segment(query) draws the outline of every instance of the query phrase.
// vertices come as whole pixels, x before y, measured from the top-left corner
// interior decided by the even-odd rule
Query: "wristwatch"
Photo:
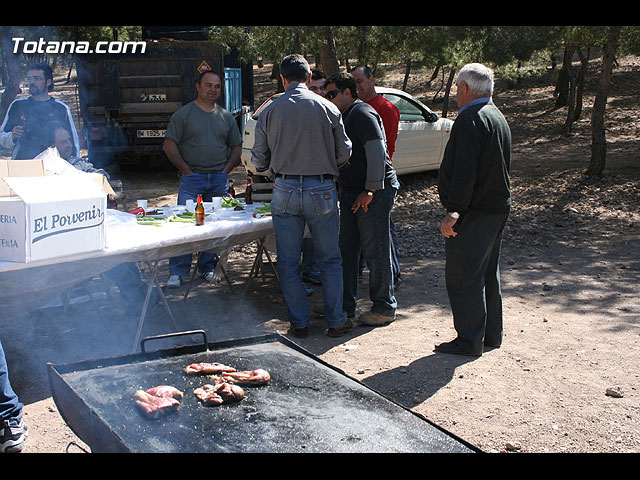
[[[374,191],[368,190],[366,190],[368,196],[372,196],[374,195]]]
[[[448,212],[448,215],[453,218],[456,219],[458,219],[460,215],[460,213],[458,212]]]

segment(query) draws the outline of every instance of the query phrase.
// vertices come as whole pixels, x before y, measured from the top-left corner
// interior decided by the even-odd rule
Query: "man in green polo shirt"
[[[196,201],[198,194],[203,194],[203,201],[211,201],[212,197],[226,196],[228,189],[228,175],[239,163],[242,150],[242,140],[237,123],[233,115],[217,103],[222,91],[222,77],[213,71],[206,71],[200,75],[196,83],[197,98],[174,113],[167,129],[163,149],[169,159],[179,171],[180,181],[178,196],[178,204],[185,205],[188,199]],[[189,276],[192,258],[191,254],[180,256],[169,260],[170,276],[166,286],[176,288],[180,286],[181,280]],[[203,253],[199,268],[199,275],[208,282],[212,282],[216,255],[212,253]]]

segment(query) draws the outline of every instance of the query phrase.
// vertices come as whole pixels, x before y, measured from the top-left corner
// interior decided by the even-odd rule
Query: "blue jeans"
[[[347,317],[342,307],[342,263],[338,241],[339,215],[337,204],[338,198],[335,183],[332,179],[320,178],[275,178],[271,207],[272,217],[276,239],[278,271],[282,292],[289,309],[289,320],[294,328],[303,328],[308,326],[310,317],[308,302],[299,269],[305,224],[309,226],[314,246],[314,256],[321,274],[323,289],[323,301],[324,315],[330,328],[342,327]]]
[[[384,189],[376,191],[366,213],[361,208],[354,214],[351,209],[361,191],[347,191],[342,189],[340,195],[340,248],[343,261],[343,280],[344,290],[343,305],[346,312],[354,313],[356,309],[357,287],[361,252],[369,269],[369,295],[372,302],[371,312],[393,317],[397,306],[394,290],[394,278],[392,266],[390,224],[391,210],[398,190],[395,182],[386,181]]]
[[[228,192],[228,175],[224,173],[218,172],[219,173],[205,174],[196,173],[192,175],[182,175],[180,178],[180,184],[178,194],[178,205],[185,205],[187,200],[192,199],[195,203],[198,194],[203,194],[203,201],[211,201],[213,197],[220,197],[225,196]],[[192,254],[188,254],[170,258],[169,263],[170,274],[185,277],[189,276],[192,260]],[[199,269],[201,273],[215,270],[215,260],[216,256],[214,253],[204,252],[201,257]]]
[[[309,275],[319,275],[319,270],[317,267],[314,255],[313,238],[303,238],[302,255],[302,272]]]
[[[15,421],[16,425],[22,417],[22,411],[23,407],[11,386],[9,380],[8,368],[3,348],[0,341],[0,422],[9,421],[13,424]]]

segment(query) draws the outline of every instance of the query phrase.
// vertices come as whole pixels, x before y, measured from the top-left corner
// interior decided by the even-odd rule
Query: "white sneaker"
[[[19,423],[11,422],[7,420],[3,421],[3,425],[0,425],[0,453],[14,453],[21,452],[23,449],[25,440],[29,434],[29,429],[22,418]]]
[[[214,273],[213,271],[209,271],[207,272],[203,272],[199,273],[200,278],[201,278],[208,282],[209,283],[213,283],[214,279]]]
[[[179,288],[181,285],[181,279],[179,275],[170,275],[170,276],[167,282],[167,287],[172,288]]]

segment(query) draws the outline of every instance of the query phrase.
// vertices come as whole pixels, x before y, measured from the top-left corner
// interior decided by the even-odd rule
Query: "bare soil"
[[[438,228],[441,215],[434,172],[401,177],[403,186],[393,213],[399,232],[404,282],[396,293],[399,305],[397,321],[381,328],[357,326],[346,336],[335,340],[324,335],[325,321],[313,320],[309,338],[296,340],[301,346],[360,381],[486,452],[618,453],[640,451],[640,404],[639,400],[640,314],[638,287],[640,280],[640,164],[638,160],[638,96],[640,61],[630,56],[616,65],[607,111],[607,169],[602,177],[590,178],[583,175],[590,158],[590,118],[600,62],[592,61],[582,118],[575,124],[571,136],[560,135],[567,109],[553,110],[554,71],[537,78],[526,78],[518,89],[509,89],[499,80],[494,100],[510,123],[513,134],[513,209],[505,235],[501,266],[504,298],[505,336],[503,345],[476,358],[433,353],[433,345],[455,337],[444,281],[443,239]],[[95,302],[73,304],[65,315],[59,306],[0,320],[0,333],[7,355],[12,383],[25,405],[25,417],[32,431],[24,452],[81,452],[89,450],[64,423],[50,395],[45,362],[56,364],[130,353],[137,319],[123,315],[124,305],[113,285]],[[275,278],[268,273],[252,282],[243,302],[224,285],[195,284],[186,303],[179,305],[185,289],[166,290],[183,330],[205,328],[211,341],[276,331],[284,334],[289,324]],[[137,198],[148,198],[151,206],[175,203],[178,180],[172,167],[156,165],[145,171],[123,170],[117,173],[123,183],[125,198],[120,208],[130,208]],[[228,269],[236,291],[243,285],[256,246],[246,245],[231,252]],[[425,84],[431,72],[414,72],[407,90],[439,113],[443,105],[432,97],[439,86]],[[154,336],[172,330],[165,311],[155,306],[142,333]],[[265,69],[256,69],[257,92],[263,99],[276,88]],[[403,70],[389,66],[378,77],[379,85],[400,87]],[[360,290],[359,311],[368,310],[366,279]],[[314,287],[310,302],[321,300],[321,287]],[[71,102],[74,95],[71,87],[58,91]],[[241,186],[245,175],[239,168],[233,175]],[[162,263],[160,279],[168,278],[167,262]],[[455,118],[455,102],[451,101],[449,118]],[[88,287],[105,290],[96,280]]]

